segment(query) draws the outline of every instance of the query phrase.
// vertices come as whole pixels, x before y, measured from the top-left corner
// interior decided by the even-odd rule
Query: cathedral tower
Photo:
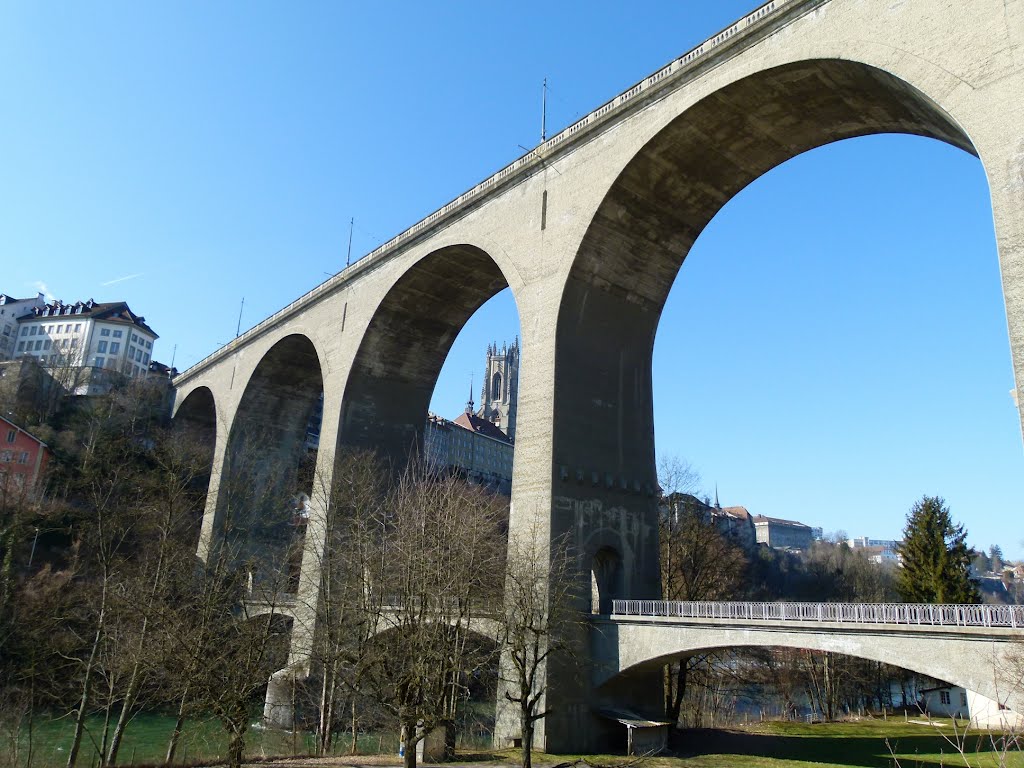
[[[484,377],[481,389],[480,408],[476,415],[495,424],[514,442],[515,436],[520,348],[518,336],[511,346],[505,344],[499,349],[496,343],[488,346],[487,357]]]

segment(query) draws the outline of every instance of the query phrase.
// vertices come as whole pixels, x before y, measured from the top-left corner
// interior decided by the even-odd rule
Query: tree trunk
[[[166,765],[171,765],[175,758],[176,750],[183,728],[188,691],[186,687],[181,699],[175,724],[171,734],[165,759]]]
[[[522,768],[532,768],[532,754],[534,734],[534,725],[528,715],[524,720],[521,726],[521,760]]]
[[[679,666],[676,673],[676,677],[671,707],[667,718],[674,726],[678,725],[682,704],[686,689],[688,678],[689,659],[684,658],[679,661]]]
[[[74,768],[79,752],[84,731],[84,724],[90,699],[92,676],[104,630],[106,599],[106,575],[104,581],[101,594],[101,602],[97,626],[89,657],[86,664],[82,686],[81,698],[76,716],[75,728],[72,743],[68,753],[67,768]]]
[[[232,768],[241,768],[244,749],[244,735],[232,729],[228,750],[228,765]]]
[[[416,756],[418,742],[417,735],[417,725],[415,721],[404,723],[404,731],[405,737],[404,741],[403,764],[403,768],[416,768],[417,762],[417,754]]]

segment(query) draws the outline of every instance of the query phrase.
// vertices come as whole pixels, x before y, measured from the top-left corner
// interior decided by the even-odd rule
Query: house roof
[[[44,448],[48,448],[47,444],[26,430],[3,416],[0,416],[0,421],[12,428],[14,428],[34,441]]]
[[[76,302],[72,304],[66,304],[57,300],[39,307],[33,308],[31,316],[27,316],[22,320],[69,316],[86,316],[93,320],[123,321],[139,327],[150,334],[155,338],[159,338],[155,331],[146,324],[144,317],[134,313],[125,301],[97,303],[92,298],[85,302]]]
[[[741,518],[748,519],[752,519],[753,517],[745,507],[741,506],[731,506],[722,508],[722,512]]]
[[[487,420],[470,413],[464,413],[454,420],[455,424],[463,428],[502,442],[507,444],[511,444],[509,437],[491,422]]]

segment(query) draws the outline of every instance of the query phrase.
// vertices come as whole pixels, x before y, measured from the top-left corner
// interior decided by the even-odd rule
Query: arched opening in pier
[[[344,446],[372,449],[399,471],[415,455],[435,468],[453,471],[474,482],[509,494],[511,485],[511,457],[516,425],[517,377],[519,362],[519,318],[506,277],[491,255],[474,245],[460,245],[443,248],[424,257],[398,279],[376,311],[363,338],[345,394],[340,441]],[[492,376],[499,373],[497,398],[493,396]]]
[[[248,380],[231,429],[218,502],[216,530],[231,559],[249,569],[251,591],[285,593],[296,591],[307,522],[318,499],[326,495],[326,490],[318,487],[315,471],[318,446],[307,434],[316,409],[322,401],[323,383],[318,353],[310,339],[295,333],[280,340],[265,353]]]
[[[615,180],[583,238],[561,301],[555,374],[554,488],[599,499],[601,509],[619,509],[625,530],[654,529],[658,515],[655,497],[636,490],[655,486],[655,394],[652,372],[656,333],[677,272],[711,222],[747,187],[799,155],[840,140],[879,134],[908,134],[933,138],[973,155],[972,142],[950,114],[912,85],[876,68],[852,61],[816,60],[791,64],[753,74],[698,102],[651,139]],[[736,411],[757,402],[762,410],[772,409],[775,382],[759,380],[760,368],[770,360],[780,340],[766,338],[757,358],[732,357],[729,349],[720,350],[713,370],[689,356],[681,333],[676,344],[662,355],[673,359],[662,396],[666,415],[710,408],[718,379],[732,377],[740,398]],[[785,264],[785,254],[761,255],[756,238],[747,238],[748,253],[722,255],[761,268],[748,291],[766,297],[766,318],[753,318],[736,333],[753,336],[785,308],[786,284],[776,286],[773,266]],[[798,205],[790,206],[786,199],[762,199],[765,215],[733,219],[733,228],[776,222],[778,230],[809,230]],[[658,591],[652,536],[624,562],[627,581],[644,585],[632,596],[645,597]],[[728,293],[714,297],[703,316],[691,317],[685,336],[697,335],[734,312]],[[804,291],[830,292],[856,305],[856,292],[845,293],[841,266],[819,251],[818,258],[838,271],[838,285],[821,286],[807,273],[791,300],[799,305]],[[761,452],[734,469],[738,474],[785,460],[786,454],[770,447],[774,433],[760,440]],[[684,446],[680,451],[700,466],[705,435],[691,433],[674,441],[659,430],[659,443]],[[828,411],[817,415],[813,439],[804,433],[800,457],[812,443],[819,455],[828,452]],[[731,430],[721,429],[722,455],[742,451],[749,424],[734,422]],[[823,320],[812,315],[792,325],[782,343],[797,342]],[[826,339],[802,351],[807,360],[831,352]],[[819,397],[835,413],[847,406],[823,393]],[[709,401],[683,401],[686,391],[702,393]],[[864,475],[842,466],[863,487]],[[861,313],[878,314],[876,307],[861,306]],[[1005,413],[1007,432],[1017,426]],[[856,325],[845,333],[859,341]],[[925,253],[921,271],[932,268]],[[986,248],[992,249],[990,220]],[[584,491],[572,487],[581,476]],[[887,274],[874,277],[884,285]],[[920,495],[920,488],[905,503]]]
[[[167,469],[177,473],[181,481],[185,483],[187,496],[191,499],[192,513],[186,530],[179,533],[192,541],[194,547],[198,542],[206,496],[212,473],[217,434],[217,415],[215,402],[211,389],[201,385],[189,393],[176,409],[173,418],[171,434],[165,437],[160,449],[163,454],[160,461]]]

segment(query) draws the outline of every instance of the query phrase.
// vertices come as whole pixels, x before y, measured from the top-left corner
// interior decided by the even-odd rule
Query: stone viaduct
[[[511,534],[539,527],[552,537],[570,533],[579,553],[580,592],[589,594],[592,571],[605,602],[612,597],[656,598],[659,592],[651,358],[660,313],[678,269],[703,228],[733,196],[764,173],[802,152],[842,139],[886,132],[915,134],[944,141],[980,158],[988,177],[1017,391],[1024,374],[1024,0],[773,0],[640,82],[178,376],[176,419],[210,429],[216,449],[199,555],[215,541],[229,498],[228,481],[294,460],[301,448],[306,420],[321,391],[325,397],[315,478],[329,482],[337,447],[369,446],[400,463],[419,442],[434,382],[458,330],[496,292],[510,287],[521,319],[522,350]],[[591,682],[566,669],[548,669],[549,697],[558,703],[538,737],[548,751],[586,751],[600,727],[590,706]],[[301,569],[302,604],[314,604],[325,510],[314,506]],[[300,667],[308,650],[308,624],[296,619],[292,642],[292,663]],[[258,439],[262,464],[245,470],[237,459],[244,441]],[[799,217],[779,201],[780,225],[799,226]]]

